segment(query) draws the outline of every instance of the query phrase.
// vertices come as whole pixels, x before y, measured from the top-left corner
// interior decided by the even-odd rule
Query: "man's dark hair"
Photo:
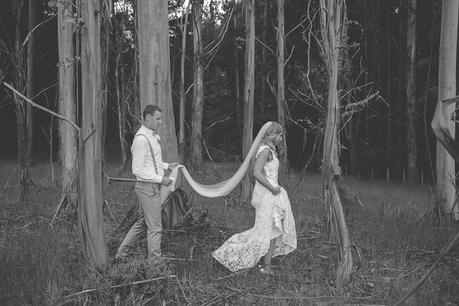
[[[150,104],[146,106],[143,111],[143,117],[144,121],[147,115],[147,114],[152,115],[157,111],[160,112],[162,112],[162,110],[158,105],[154,105]]]

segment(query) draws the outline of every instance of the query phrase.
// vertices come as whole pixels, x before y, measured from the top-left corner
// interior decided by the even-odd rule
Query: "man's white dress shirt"
[[[164,170],[169,168],[169,164],[164,162],[163,163],[161,149],[159,142],[159,135],[155,135],[153,131],[142,125],[137,132],[131,147],[132,157],[132,173],[136,176],[138,180],[151,180],[156,183],[161,183],[162,178],[164,175]],[[150,148],[148,141],[151,145],[156,163],[157,171],[156,173]],[[140,134],[145,135],[148,139],[148,140],[143,136],[137,136]]]

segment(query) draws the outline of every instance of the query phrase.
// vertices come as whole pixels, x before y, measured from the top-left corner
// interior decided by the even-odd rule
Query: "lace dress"
[[[295,224],[287,192],[282,188],[280,194],[274,195],[257,181],[254,188],[251,205],[256,209],[255,222],[254,226],[250,229],[244,232],[235,234],[231,237],[219,248],[212,253],[213,257],[232,272],[253,267],[268,251],[271,239],[276,239],[275,250],[273,256],[285,255],[296,249],[297,245]],[[267,161],[264,167],[264,173],[268,181],[274,186],[278,186],[278,175],[279,161],[274,151],[272,151],[273,158]],[[256,156],[266,148],[271,150],[269,146],[262,145],[258,150]]]

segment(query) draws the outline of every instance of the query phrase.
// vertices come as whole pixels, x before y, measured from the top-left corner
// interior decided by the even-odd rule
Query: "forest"
[[[152,305],[459,305],[459,210],[455,161],[459,161],[459,146],[456,140],[457,48],[459,0],[0,0],[0,275],[0,304],[11,305],[137,304]],[[298,248],[290,254],[273,258],[274,276],[263,275],[255,268],[230,273],[210,255],[229,237],[252,227],[256,215],[251,198],[253,187],[251,148],[267,122],[278,122],[285,130],[280,152],[279,183],[289,195],[296,226]],[[145,260],[146,239],[141,240],[127,261],[118,262],[114,257],[131,224],[138,220],[131,147],[137,132],[146,121],[142,112],[150,103],[163,109],[159,143],[164,161],[182,164],[197,182],[208,185],[226,181],[250,163],[234,190],[218,198],[206,198],[185,181],[163,204],[161,253],[167,264],[155,266]]]

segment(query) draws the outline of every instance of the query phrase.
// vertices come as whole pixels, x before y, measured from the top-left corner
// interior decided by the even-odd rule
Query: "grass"
[[[294,253],[274,260],[276,276],[267,278],[255,269],[231,273],[212,259],[211,252],[233,234],[252,226],[254,213],[250,205],[238,203],[237,192],[220,199],[207,199],[188,193],[196,214],[205,210],[211,222],[210,227],[190,229],[186,232],[165,232],[163,242],[163,250],[166,256],[188,260],[175,260],[163,266],[154,267],[144,261],[145,241],[140,242],[135,255],[127,262],[109,265],[105,272],[99,273],[86,265],[81,255],[77,228],[71,216],[59,215],[51,227],[50,222],[59,197],[59,188],[52,183],[49,164],[39,164],[31,168],[31,175],[36,186],[31,189],[26,203],[17,203],[17,177],[14,171],[5,189],[6,182],[15,165],[11,163],[2,163],[0,167],[0,294],[0,305],[74,305],[137,304],[158,305],[295,305],[392,304],[413,285],[433,262],[441,248],[457,230],[457,227],[437,227],[419,219],[433,207],[427,188],[386,183],[380,181],[370,182],[346,177],[343,182],[344,190],[344,207],[351,238],[361,256],[353,252],[354,269],[350,280],[343,292],[338,292],[334,284],[337,258],[337,247],[333,240],[329,241],[323,215],[321,200],[320,175],[308,173],[302,180],[299,173],[285,179],[296,221],[298,237],[298,248]],[[459,251],[457,246],[432,274],[423,286],[407,301],[407,305],[459,305]],[[105,208],[104,217],[109,255],[111,261],[124,234],[113,234],[119,222],[134,203],[135,199],[129,184],[113,184],[104,187],[105,197],[114,216]],[[202,181],[215,182],[220,177],[226,178],[233,173],[235,165],[218,163],[217,169],[207,164],[203,172],[194,174]],[[106,172],[115,174],[115,165],[107,165]],[[91,289],[97,290],[86,293],[80,292]],[[149,281],[141,284],[131,284],[140,281]],[[120,176],[130,176],[127,172]]]

